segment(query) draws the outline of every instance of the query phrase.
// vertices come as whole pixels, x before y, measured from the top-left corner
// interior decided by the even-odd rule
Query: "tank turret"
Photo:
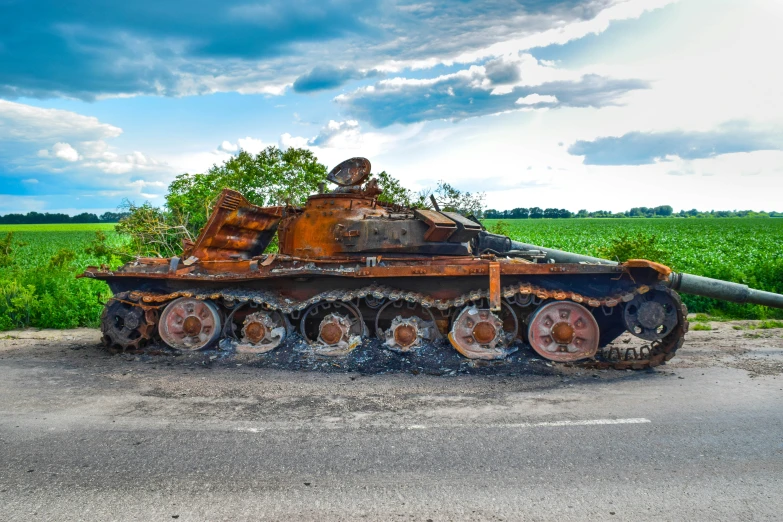
[[[672,358],[683,342],[688,328],[687,312],[677,292],[783,308],[783,296],[727,282],[676,272],[652,260],[612,261],[520,242],[486,231],[477,220],[437,208],[415,209],[380,202],[378,184],[370,178],[370,161],[353,157],[334,168],[326,179],[337,187],[311,195],[303,206],[259,207],[248,202],[239,192],[224,189],[199,237],[176,258],[140,258],[115,270],[89,267],[82,276],[105,280],[114,293],[101,316],[104,344],[114,350],[138,350],[149,344],[162,343],[180,351],[215,349],[265,354],[292,338],[302,337],[319,356],[347,357],[367,336],[378,338],[384,350],[415,357],[424,345],[434,344],[472,359],[501,360],[525,346],[547,360],[601,368],[634,369],[654,367]],[[645,342],[637,348],[612,342],[626,330]],[[278,252],[265,252],[277,233]]]
[[[424,209],[411,209],[380,203],[377,198],[380,192],[375,181],[371,180],[362,186],[370,174],[370,162],[363,158],[354,158],[342,163],[330,172],[327,179],[339,186],[335,191],[310,196],[302,209],[291,209],[279,226],[279,242],[281,254],[307,258],[323,258],[337,256],[360,257],[364,256],[437,255],[469,256],[476,251],[470,247],[481,230],[481,225],[456,213]]]

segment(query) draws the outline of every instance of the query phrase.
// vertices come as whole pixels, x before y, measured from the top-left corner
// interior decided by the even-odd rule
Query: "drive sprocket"
[[[686,305],[682,303],[680,296],[674,291],[663,285],[656,285],[650,289],[657,292],[665,293],[672,302],[677,313],[677,322],[673,329],[660,340],[655,340],[637,349],[633,348],[622,349],[615,346],[607,346],[602,349],[595,360],[587,361],[584,365],[591,368],[612,368],[620,370],[629,369],[636,370],[655,367],[665,363],[674,357],[677,350],[683,345],[685,335],[688,331],[689,325],[687,318],[688,311]]]

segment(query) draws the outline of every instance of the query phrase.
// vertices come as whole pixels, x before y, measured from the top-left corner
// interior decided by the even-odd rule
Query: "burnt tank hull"
[[[355,322],[360,322],[359,335],[384,337],[396,318],[419,318],[429,331],[404,351],[415,351],[415,344],[448,337],[458,314],[472,306],[495,314],[502,322],[486,342],[450,340],[461,353],[471,358],[499,359],[512,352],[515,344],[530,343],[529,325],[532,315],[545,303],[577,303],[591,314],[598,326],[596,342],[598,350],[578,359],[572,359],[572,352],[542,353],[553,360],[566,356],[561,362],[589,359],[588,363],[599,367],[638,368],[660,364],[675,353],[671,350],[642,358],[646,353],[603,353],[603,349],[626,330],[623,313],[626,304],[659,288],[666,272],[659,265],[638,262],[633,266],[569,264],[551,265],[521,262],[517,260],[434,258],[424,260],[396,259],[367,267],[367,258],[325,264],[279,255],[264,255],[249,261],[218,261],[174,268],[158,260],[144,260],[116,271],[87,271],[88,276],[105,280],[114,293],[138,308],[152,311],[159,329],[159,311],[180,298],[216,303],[222,322],[221,335],[228,338],[232,332],[239,344],[254,344],[238,336],[248,313],[231,314],[239,307],[280,313],[287,335],[298,334],[317,346],[319,339],[318,328],[331,310],[341,310],[340,303],[347,304]],[[349,351],[352,336],[342,336],[347,346],[334,347],[332,343],[320,347],[322,355]],[[312,322],[303,317],[314,307],[316,311]],[[155,342],[158,336],[153,333],[144,341]],[[107,344],[118,344],[113,338],[106,338]],[[683,317],[684,310],[673,311]]]
[[[439,342],[469,359],[502,360],[525,343],[546,360],[601,368],[636,369],[658,366],[673,357],[687,333],[687,312],[674,289],[680,287],[703,294],[776,304],[777,295],[751,291],[744,287],[674,273],[667,267],[644,259],[619,263],[521,243],[487,232],[476,220],[438,209],[408,209],[378,202],[379,189],[372,181],[362,186],[369,173],[369,162],[359,157],[340,164],[328,177],[339,189],[311,196],[303,207],[257,207],[236,192],[224,189],[198,239],[184,249],[182,256],[166,259],[140,258],[115,270],[89,267],[82,276],[106,281],[114,294],[101,317],[104,343],[113,350],[142,350],[148,344],[163,343],[176,350],[218,349],[263,354],[273,350],[289,337],[301,336],[318,356],[344,357],[368,337],[379,338],[384,350],[414,356],[422,346]],[[647,342],[636,348],[619,348],[611,342],[627,331]],[[274,236],[280,240],[278,253],[264,253]]]

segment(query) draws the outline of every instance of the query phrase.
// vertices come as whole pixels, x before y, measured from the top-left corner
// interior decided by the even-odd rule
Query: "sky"
[[[532,207],[622,211],[637,206],[671,205],[675,208],[783,210],[783,61],[783,3],[778,0],[457,0],[219,1],[0,0],[0,214],[32,211],[69,213],[114,211],[123,199],[162,205],[168,184],[179,174],[202,172],[243,149],[255,153],[267,146],[310,148],[329,168],[352,156],[368,157],[375,172],[386,170],[415,192],[446,181],[465,191],[485,193],[488,208]]]

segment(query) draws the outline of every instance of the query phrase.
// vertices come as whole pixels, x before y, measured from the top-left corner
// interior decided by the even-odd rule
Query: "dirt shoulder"
[[[373,341],[361,347],[350,359],[314,357],[301,342],[294,342],[266,355],[232,354],[214,351],[177,355],[163,351],[146,354],[109,354],[100,347],[100,332],[96,329],[81,328],[68,330],[21,330],[0,332],[0,363],[14,361],[23,365],[48,364],[61,365],[65,368],[91,369],[96,376],[112,376],[122,380],[133,374],[134,381],[148,373],[160,370],[178,374],[207,369],[224,374],[230,380],[249,374],[257,376],[260,370],[280,370],[291,376],[304,373],[310,375],[339,374],[353,376],[391,374],[455,376],[460,375],[487,375],[500,378],[524,376],[529,380],[539,376],[541,381],[569,379],[615,379],[633,372],[606,370],[599,371],[554,364],[543,360],[528,348],[522,347],[505,362],[471,361],[461,357],[443,341],[420,355],[403,356],[384,350]],[[718,367],[745,370],[751,377],[780,375],[783,371],[783,328],[762,328],[770,325],[759,321],[693,322],[684,346],[668,364],[647,372],[663,374],[686,368]],[[616,345],[623,349],[642,343],[628,333],[616,340]]]

